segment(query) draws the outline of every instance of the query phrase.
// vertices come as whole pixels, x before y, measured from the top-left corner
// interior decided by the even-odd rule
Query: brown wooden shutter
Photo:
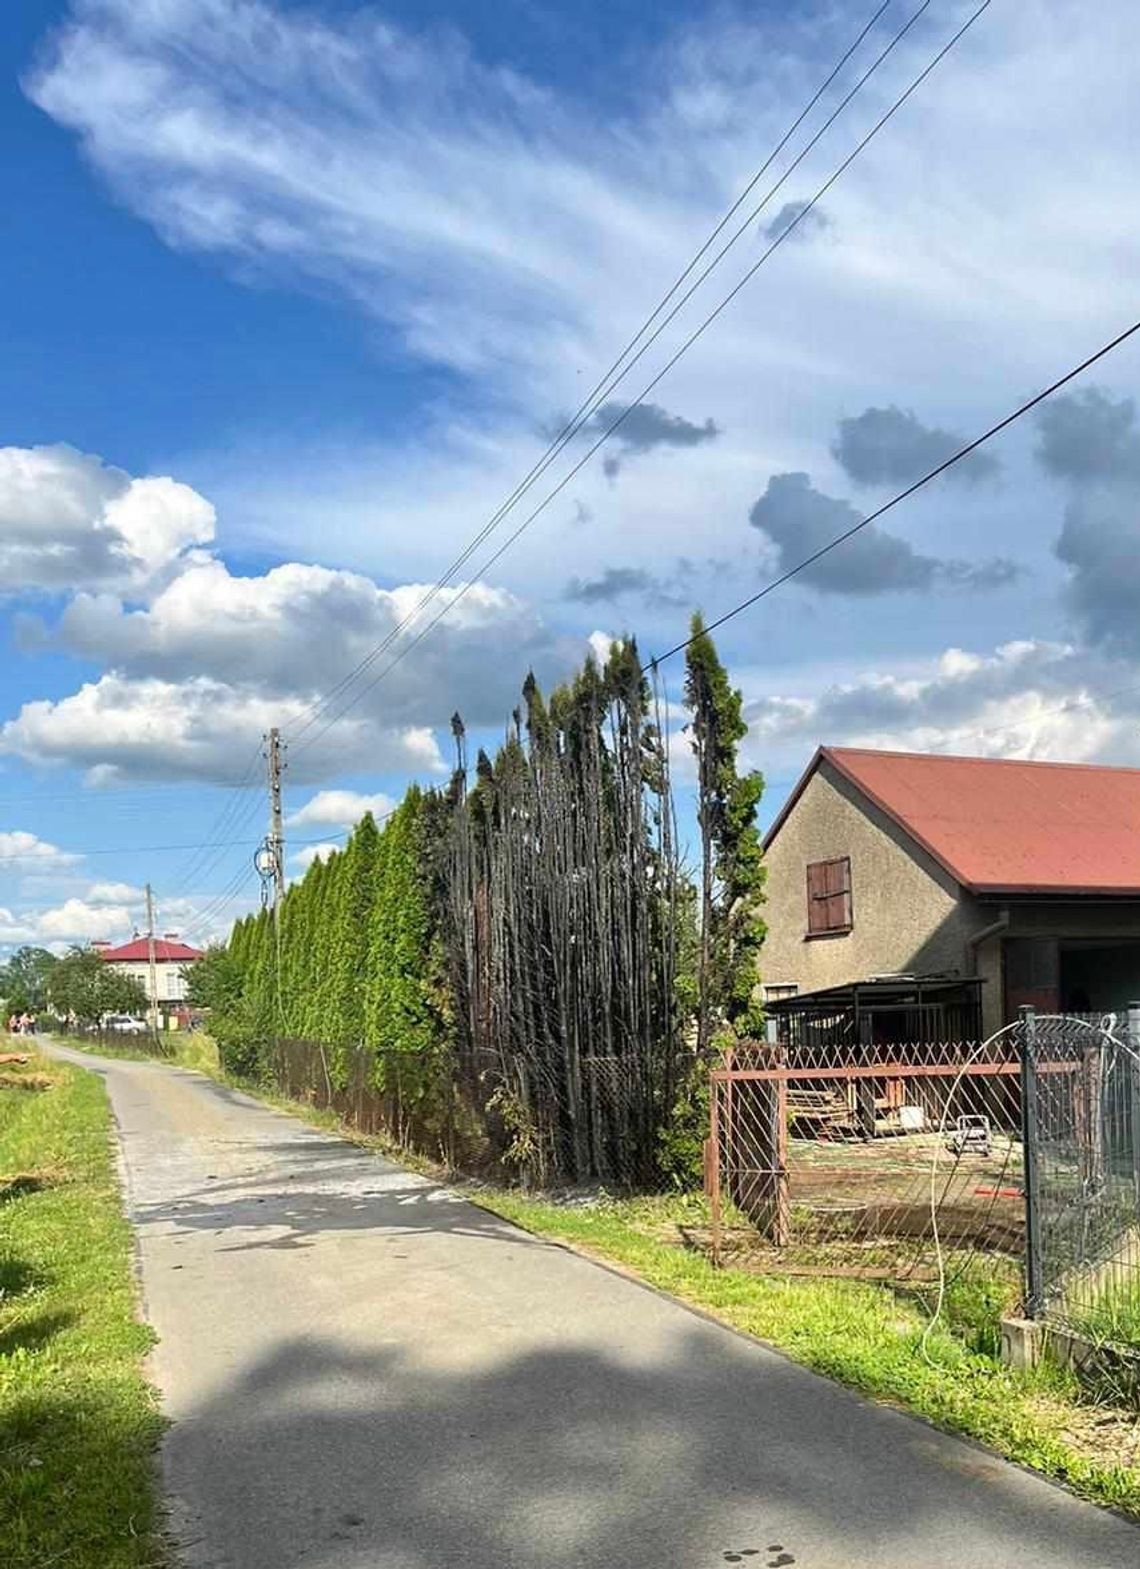
[[[828,925],[830,930],[841,930],[849,928],[851,924],[850,862],[848,857],[831,861],[829,869]]]
[[[828,879],[828,867],[826,862],[808,863],[807,872],[808,927],[809,932],[825,931],[827,927]]]
[[[808,933],[819,933],[848,930],[852,923],[852,911],[850,865],[849,858],[844,857],[822,862],[808,863],[807,870]]]

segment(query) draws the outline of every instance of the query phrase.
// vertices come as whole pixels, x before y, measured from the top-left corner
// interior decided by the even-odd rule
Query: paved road
[[[1138,1569],[1140,1530],[998,1460],[897,1413],[873,1406],[610,1272],[511,1228],[427,1182],[187,1071],[149,1063],[101,1063],[121,1131],[130,1211],[138,1229],[146,1312],[161,1337],[152,1367],[173,1424],[163,1454],[164,1473],[186,1562],[199,1569],[716,1569],[726,1563],[815,1569]]]

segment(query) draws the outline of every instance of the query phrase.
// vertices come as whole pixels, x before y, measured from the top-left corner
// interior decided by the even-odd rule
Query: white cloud
[[[507,591],[482,583],[444,588],[415,624],[417,630],[446,605],[448,616],[414,654],[389,668],[412,634],[392,643],[397,628],[416,611],[433,585],[409,582],[387,590],[361,574],[290,562],[256,576],[235,576],[219,558],[193,561],[147,607],[132,610],[110,595],[78,594],[59,620],[58,639],[71,650],[110,665],[129,679],[177,680],[190,673],[253,694],[314,701],[367,659],[369,679],[385,674],[374,698],[357,711],[384,717],[389,727],[403,723],[443,724],[457,707],[475,723],[501,721],[515,700],[529,662],[540,667],[566,655],[531,608]],[[372,651],[387,640],[389,647],[377,657]]]
[[[954,648],[905,676],[866,671],[826,685],[813,694],[755,696],[745,704],[749,730],[744,749],[752,765],[779,772],[802,764],[818,743],[977,755],[1140,764],[1140,669],[1109,665],[1069,645],[1017,639],[984,656]]]
[[[214,508],[191,488],[168,477],[135,478],[69,446],[59,445],[33,448],[0,447],[0,594],[29,590],[58,591],[105,584],[136,595],[145,590],[193,547],[207,542],[214,536]]]
[[[293,862],[302,874],[317,860],[325,860],[332,854],[343,848],[342,844],[334,842],[322,842],[302,847],[289,858]]]
[[[142,927],[144,919],[144,892],[130,883],[113,882],[93,883],[84,893],[50,905],[30,904],[21,909],[0,908],[0,950],[26,943],[40,945],[62,954],[71,944],[86,944],[98,939],[125,940]],[[159,887],[158,931],[177,933],[193,946],[204,946],[208,941],[222,939],[229,931],[236,916],[251,908],[255,900],[248,890],[220,905],[216,894],[204,893],[166,898]]]
[[[65,851],[29,832],[21,830],[0,831],[0,872],[10,865],[28,872],[68,867],[75,864],[81,857]]]
[[[220,257],[243,277],[340,293],[394,329],[407,353],[458,373],[399,448],[319,436],[310,447],[240,445],[196,459],[237,543],[332,558],[391,578],[431,579],[534,461],[550,411],[574,406],[821,76],[818,53],[839,44],[835,7],[734,22],[702,15],[635,72],[621,118],[483,64],[454,38],[406,33],[365,11],[345,20],[262,0],[78,0],[26,89],[57,122],[72,129],[119,198],[174,246]],[[486,622],[428,638],[326,741],[329,770],[407,757],[406,733],[445,722],[451,708],[500,717],[531,660],[570,663],[526,606],[614,565],[651,572],[682,555],[732,564],[689,574],[683,590],[711,616],[759,586],[765,562],[747,510],[774,473],[805,472],[828,495],[841,480],[829,450],[840,419],[899,402],[927,429],[972,434],[1132,316],[1128,287],[1140,264],[1131,147],[1140,133],[1131,6],[1108,0],[1091,32],[1075,0],[995,7],[828,196],[829,229],[781,252],[652,397],[699,428],[711,418],[724,434],[685,453],[646,454],[609,487],[600,468],[585,471],[504,561],[504,581],[526,591],[486,602]],[[1029,467],[1014,435],[1000,450],[1005,484],[969,496],[935,488],[891,517],[915,553],[975,561],[998,551],[1034,562],[1038,575],[989,596],[876,605],[876,615],[818,614],[797,585],[725,630],[721,646],[734,673],[762,647],[769,669],[748,674],[762,764],[825,739],[883,739],[894,744],[1061,748],[1107,756],[1133,745],[1119,705],[1102,697],[1130,673],[1080,650],[1014,657],[1011,631],[1045,651],[1068,638],[1048,520],[1062,523],[1055,482]],[[68,699],[27,706],[2,734],[9,750],[113,771],[227,777],[272,714],[284,725],[394,624],[398,596],[359,574],[292,565],[249,579],[199,557],[140,613],[117,584],[96,580],[66,615],[62,636],[108,673]],[[953,24],[933,10],[761,221],[812,190]],[[637,614],[645,655],[684,635],[683,612],[644,605]],[[757,256],[754,228],[703,303]],[[640,386],[679,339],[679,322],[623,389]],[[936,659],[950,645],[999,651]],[[1071,235],[1096,229],[1098,245],[1075,249]]]
[[[118,537],[127,540],[149,519],[158,520],[131,557],[147,572],[165,562],[165,581],[155,582],[149,604],[132,603],[117,592],[76,592],[51,629],[41,624],[39,637],[103,666],[106,673],[64,698],[28,702],[0,728],[0,751],[40,762],[69,763],[104,781],[134,777],[233,780],[264,732],[272,725],[308,734],[289,764],[301,782],[353,770],[420,774],[443,769],[433,732],[458,709],[472,726],[501,723],[515,703],[528,667],[544,678],[565,673],[582,654],[581,642],[554,637],[531,608],[506,590],[479,582],[443,588],[417,620],[416,613],[434,586],[424,582],[384,588],[360,573],[289,561],[259,575],[235,575],[217,555],[198,550],[171,558],[181,539],[179,507],[164,510],[173,481],[140,481],[123,493]],[[411,637],[444,608],[447,619],[406,659]],[[343,695],[338,690],[345,676],[360,668],[363,680]],[[338,691],[327,712],[321,705],[326,692]]]
[[[616,640],[614,636],[602,630],[595,630],[589,635],[587,642],[597,662],[604,666],[608,660]]]
[[[126,904],[137,906],[145,901],[145,890],[124,882],[95,882],[87,889],[85,897],[87,902],[93,906]]]
[[[60,906],[39,913],[34,919],[36,935],[41,938],[79,942],[128,934],[135,928],[131,912],[124,907],[105,904],[92,904],[76,897],[67,900]]]
[[[307,707],[301,697],[284,699],[198,675],[179,682],[148,678],[132,679],[112,672],[57,701],[41,700],[24,704],[18,716],[0,727],[0,749],[39,763],[65,763],[88,770],[89,781],[103,783],[126,777],[236,782],[247,752],[254,749],[270,725],[299,726]],[[422,725],[380,731],[364,717],[348,716],[338,721],[324,739],[324,750],[295,765],[295,777],[314,778],[326,771],[365,767],[416,775],[443,770],[442,760],[433,733]]]
[[[288,817],[290,826],[321,825],[352,827],[369,811],[378,820],[388,815],[396,806],[396,801],[384,793],[366,794],[340,789],[320,790],[307,802]]]
[[[0,907],[0,948],[14,946],[32,942],[36,935],[35,927],[22,916],[5,907]]]

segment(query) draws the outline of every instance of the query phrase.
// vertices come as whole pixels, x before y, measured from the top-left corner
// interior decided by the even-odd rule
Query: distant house
[[[766,836],[768,938],[763,951],[765,995],[774,1000],[889,975],[982,977],[982,1024],[988,1033],[1012,1019],[1022,1003],[1047,1011],[1117,1010],[1140,997],[1140,769],[824,748],[817,752]]]
[[[201,951],[180,941],[173,932],[153,939],[154,953],[155,991],[152,995],[150,965],[149,938],[137,935],[130,941],[117,947],[105,942],[97,942],[93,945],[104,961],[141,983],[150,1002],[164,1012],[171,1012],[185,1004],[187,984],[186,969],[202,955]]]

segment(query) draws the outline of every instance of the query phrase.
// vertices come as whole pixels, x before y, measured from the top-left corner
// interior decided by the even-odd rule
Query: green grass
[[[174,1031],[161,1035],[165,1050],[157,1055],[148,1044],[141,1044],[138,1037],[120,1036],[110,1033],[103,1039],[62,1035],[53,1036],[59,1043],[88,1054],[121,1060],[137,1060],[158,1061],[196,1070],[215,1078],[222,1077],[217,1047],[209,1036],[199,1031],[190,1032]]]
[[[985,1260],[949,1285],[939,1325],[926,1337],[930,1303],[922,1294],[863,1281],[764,1275],[740,1268],[715,1269],[700,1252],[683,1246],[683,1227],[707,1227],[707,1206],[701,1196],[680,1194],[565,1204],[478,1184],[466,1189],[477,1204],[530,1230],[612,1264],[730,1326],[781,1349],[801,1363],[875,1398],[921,1415],[939,1427],[978,1440],[999,1453],[1064,1482],[1088,1498],[1140,1517],[1140,1448],[1134,1414],[1091,1406],[1074,1377],[1050,1367],[1018,1375],[998,1363],[998,1321],[1018,1293],[1017,1269],[1006,1260]],[[361,1136],[330,1113],[254,1085],[233,1081],[269,1105],[440,1177],[439,1169],[380,1138]],[[186,1063],[220,1077],[216,1053],[206,1037],[187,1037],[184,1045],[203,1059]]]
[[[531,1231],[623,1268],[647,1283],[741,1331],[781,1349],[801,1363],[877,1399],[917,1413],[943,1429],[976,1439],[999,1453],[1064,1482],[1088,1498],[1140,1517],[1140,1464],[1120,1465],[1114,1435],[1118,1426],[1127,1432],[1130,1418],[1120,1413],[1091,1423],[1073,1378],[1047,1366],[1022,1375],[1002,1367],[994,1356],[997,1320],[1008,1300],[1010,1283],[989,1268],[976,1271],[951,1287],[942,1319],[923,1344],[930,1313],[919,1298],[873,1284],[853,1280],[764,1276],[735,1268],[715,1269],[705,1256],[666,1240],[661,1234],[680,1219],[701,1224],[701,1198],[607,1200],[588,1208],[560,1205],[514,1192],[479,1189],[475,1202]]]
[[[1094,1341],[1140,1350],[1140,1266],[1134,1265],[1131,1278],[1124,1280],[1107,1280],[1090,1294],[1068,1304],[1065,1314],[1066,1321],[1079,1333]]]
[[[54,1060],[35,1056],[26,1070],[6,1070],[0,1094],[0,1563],[23,1569],[149,1569],[165,1561],[153,1454],[162,1426],[154,1394],[141,1367],[152,1334],[136,1317],[130,1230],[122,1214],[115,1171],[109,1106],[99,1078]],[[42,1088],[18,1087],[19,1078],[33,1073],[53,1082]]]

